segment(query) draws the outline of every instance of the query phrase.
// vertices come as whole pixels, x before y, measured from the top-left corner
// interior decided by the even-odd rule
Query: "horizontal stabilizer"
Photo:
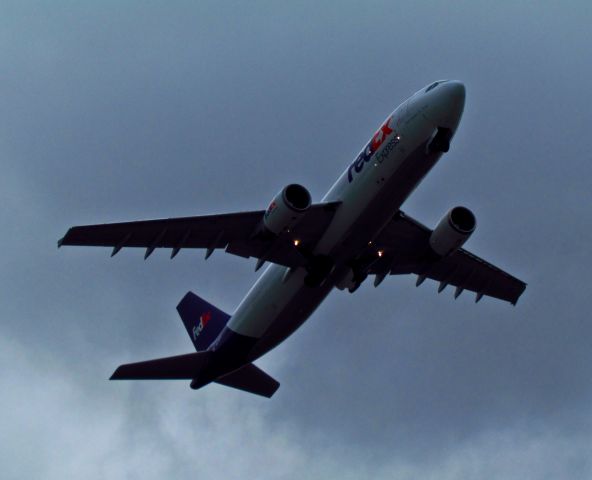
[[[201,370],[207,365],[211,352],[197,352],[188,354],[145,361],[135,363],[125,364],[118,367],[109,380],[149,380],[182,379],[191,379],[196,378]]]
[[[281,384],[252,363],[244,366],[239,369],[232,372],[215,380],[216,383],[251,393],[269,398],[276,392]]]

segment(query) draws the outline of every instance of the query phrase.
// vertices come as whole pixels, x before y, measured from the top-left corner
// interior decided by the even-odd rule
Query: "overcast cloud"
[[[0,252],[0,469],[2,478],[261,478],[592,479],[592,328],[589,311],[592,228],[590,177],[592,9],[585,2],[203,2],[9,2],[0,5]],[[466,247],[529,283],[516,308],[489,298],[476,305],[468,293],[454,301],[450,290],[438,295],[432,281],[416,290],[414,277],[389,278],[376,290],[369,281],[353,295],[336,291],[295,335],[257,363],[283,384],[271,401],[215,385],[194,393],[185,382],[108,382],[109,375],[120,363],[189,352],[192,348],[174,307],[187,290],[192,290],[231,312],[258,276],[254,262],[218,253],[205,263],[202,252],[183,251],[173,262],[161,251],[144,263],[141,251],[127,250],[110,260],[108,249],[56,248],[56,242],[71,225],[264,208],[278,190],[291,181],[303,183],[318,201],[380,123],[400,102],[427,83],[444,77],[462,80],[468,89],[465,113],[452,147],[403,207],[405,211],[432,226],[451,205],[466,205],[476,213],[479,228]]]

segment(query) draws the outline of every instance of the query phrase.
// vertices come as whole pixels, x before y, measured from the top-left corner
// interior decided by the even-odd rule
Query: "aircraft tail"
[[[177,306],[177,310],[197,351],[206,350],[219,334],[230,319],[230,315],[222,311],[201,298],[192,292],[188,292],[183,298]]]
[[[110,380],[150,380],[183,379],[192,380],[191,388],[199,388],[212,382],[270,398],[279,388],[280,383],[251,363],[244,365],[236,370],[219,377],[215,378],[216,364],[215,353],[206,350],[217,337],[229,320],[230,316],[191,292],[187,292],[176,308],[197,351],[193,353],[121,365],[116,369]]]

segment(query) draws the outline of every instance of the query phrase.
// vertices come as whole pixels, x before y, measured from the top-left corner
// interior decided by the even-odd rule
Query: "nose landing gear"
[[[438,127],[436,133],[428,144],[427,149],[429,153],[444,153],[449,151],[450,145],[450,141],[452,136],[452,132],[450,129],[443,127]]]

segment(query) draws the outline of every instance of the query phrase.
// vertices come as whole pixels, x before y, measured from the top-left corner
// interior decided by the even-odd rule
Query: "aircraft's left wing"
[[[465,289],[475,292],[477,301],[484,295],[490,296],[510,302],[515,305],[518,299],[525,289],[527,284],[462,248],[448,256],[439,258],[434,255],[429,246],[429,240],[432,230],[399,211],[374,242],[375,247],[384,250],[384,255],[372,264],[368,273],[377,275],[377,283],[388,274],[407,274],[414,273],[418,275],[417,286],[427,278],[440,282],[439,292],[448,285],[456,286],[455,298]]]
[[[310,246],[314,246],[328,225],[339,203],[323,203],[312,205],[288,236],[277,237],[257,234],[265,212],[264,210],[225,214],[127,222],[72,227],[58,243],[59,247],[66,245],[113,247],[112,256],[125,247],[145,247],[145,259],[157,248],[171,248],[171,259],[182,249],[189,248],[207,249],[208,257],[214,249],[225,248],[227,252],[247,258],[252,257],[291,267],[306,265],[306,260],[302,253]],[[298,248],[293,244],[298,239]]]

